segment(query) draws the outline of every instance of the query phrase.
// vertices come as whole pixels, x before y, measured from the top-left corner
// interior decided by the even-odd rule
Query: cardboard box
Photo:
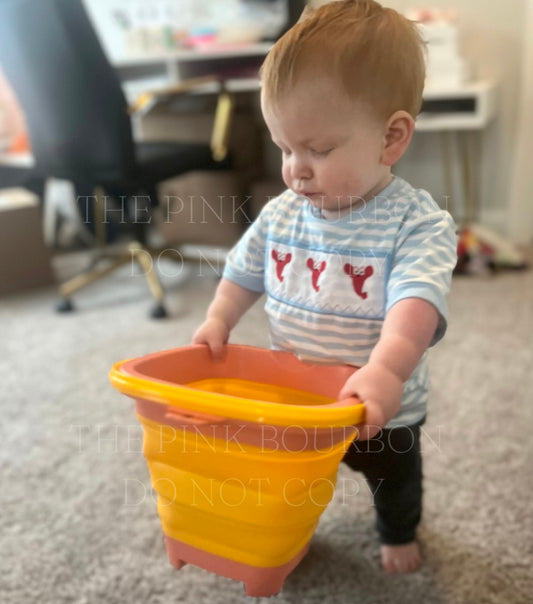
[[[144,116],[139,125],[139,133],[142,140],[171,141],[202,143],[209,143],[212,131],[216,101],[216,97],[207,95],[196,95],[177,99],[174,103],[155,107],[148,115]],[[261,177],[263,168],[262,141],[264,134],[264,127],[255,114],[249,100],[247,105],[243,99],[235,98],[236,105],[232,116],[228,146],[231,154],[232,166],[237,181],[243,192],[248,190],[251,182]]]
[[[51,254],[44,242],[41,210],[39,206],[39,199],[31,192],[18,188],[0,190],[0,295],[42,286],[52,285],[55,281],[51,263]]]
[[[253,105],[249,99],[237,95],[231,124],[229,146],[231,157],[231,171],[194,171],[161,183],[158,188],[160,206],[157,213],[157,223],[165,241],[171,245],[191,243],[211,246],[232,247],[252,220],[250,186],[262,173],[262,143],[263,127],[255,115]],[[186,95],[170,103],[157,106],[144,117],[140,124],[140,135],[143,140],[160,140],[209,143],[211,134],[216,103],[216,95]]]
[[[242,194],[234,172],[230,171],[204,172],[200,171],[189,173],[183,176],[165,181],[159,185],[158,194],[160,204],[156,215],[158,227],[167,244],[187,244],[191,243],[216,246],[231,247],[238,239],[251,221],[247,207],[248,197]]]

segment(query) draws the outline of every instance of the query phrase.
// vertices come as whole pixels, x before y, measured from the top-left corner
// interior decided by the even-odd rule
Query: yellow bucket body
[[[155,422],[139,416],[144,428],[144,452],[150,471],[153,488],[158,492],[158,509],[164,533],[168,536],[208,552],[255,566],[278,566],[292,559],[311,539],[321,514],[333,496],[338,466],[346,447],[354,436],[336,444],[326,451],[291,451],[273,450],[240,442],[230,442],[187,429],[181,430]]]
[[[139,370],[129,362],[118,364],[111,373],[112,383],[121,391],[137,399],[137,415],[144,428],[144,454],[148,463],[153,487],[158,494],[158,511],[165,536],[210,554],[255,567],[278,567],[294,559],[309,544],[321,515],[334,495],[337,470],[346,449],[357,433],[354,425],[363,420],[364,408],[359,404],[349,408],[334,403],[334,397],[353,368],[336,373],[329,367],[321,380],[314,370],[315,385],[309,392],[298,388],[300,378],[284,378],[284,371],[290,372],[304,364],[287,355],[279,365],[279,356],[288,354],[262,350],[265,355],[276,355],[275,381],[267,382],[262,369],[252,370],[258,364],[249,347],[237,347],[240,356],[246,355],[246,372],[225,369],[215,365],[199,370],[199,360],[209,360],[209,352],[190,346],[194,354],[188,370],[184,369],[179,357],[164,358],[165,366],[153,379],[142,374],[143,369],[159,366],[149,362]],[[173,362],[182,372],[175,383],[168,384]],[[328,383],[337,375],[337,383]],[[294,422],[300,415],[305,421]]]

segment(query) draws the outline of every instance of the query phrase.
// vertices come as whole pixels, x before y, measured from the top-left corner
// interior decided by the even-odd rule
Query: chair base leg
[[[165,306],[161,303],[157,303],[157,304],[153,306],[150,312],[150,317],[154,319],[161,319],[169,317],[166,309]]]
[[[156,272],[153,268],[150,251],[138,242],[134,242],[129,245],[127,253],[120,254],[103,266],[99,266],[101,260],[106,260],[105,256],[94,256],[88,270],[74,277],[61,285],[59,289],[61,297],[56,306],[56,311],[63,313],[71,312],[75,309],[70,297],[76,292],[109,274],[128,263],[134,261],[138,263],[143,272],[151,293],[155,300],[155,304],[150,311],[150,317],[156,319],[166,318],[168,313],[164,304],[164,292]]]
[[[75,310],[75,308],[72,302],[69,298],[61,298],[56,304],[56,312],[64,314],[65,313],[71,312]]]

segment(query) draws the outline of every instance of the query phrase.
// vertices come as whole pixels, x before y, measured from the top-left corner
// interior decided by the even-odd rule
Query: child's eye
[[[333,147],[325,149],[315,149],[311,148],[310,151],[312,155],[319,157],[324,157],[328,155],[333,149]]]

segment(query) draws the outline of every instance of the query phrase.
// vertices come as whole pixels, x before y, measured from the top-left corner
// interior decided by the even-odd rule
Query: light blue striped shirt
[[[224,277],[242,287],[267,294],[265,309],[269,318],[272,347],[292,352],[303,360],[324,363],[344,363],[356,366],[364,365],[378,340],[385,315],[397,301],[407,298],[421,298],[436,306],[440,319],[432,344],[436,343],[445,333],[448,314],[446,300],[456,259],[456,233],[452,217],[440,208],[427,192],[415,189],[402,179],[394,176],[393,181],[377,196],[345,214],[325,217],[304,198],[288,190],[268,203],[228,256]],[[429,384],[426,353],[405,384],[400,411],[387,426],[412,425],[426,415]]]

